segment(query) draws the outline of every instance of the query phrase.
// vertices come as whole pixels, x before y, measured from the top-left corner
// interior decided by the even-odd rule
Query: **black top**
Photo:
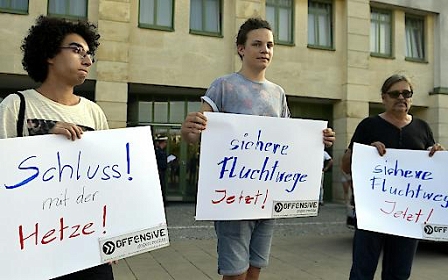
[[[422,120],[414,117],[410,123],[400,129],[377,115],[377,116],[368,117],[362,120],[357,127],[350,143],[349,148],[352,149],[353,143],[356,142],[362,144],[369,145],[376,141],[380,141],[388,148],[402,149],[419,150],[424,150],[435,144],[432,132],[428,124]]]
[[[167,154],[165,150],[158,147],[156,147],[155,150],[156,159],[158,167],[160,170],[165,171],[167,168]]]

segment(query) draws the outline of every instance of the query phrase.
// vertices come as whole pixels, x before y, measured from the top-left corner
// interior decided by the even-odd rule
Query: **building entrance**
[[[166,135],[168,139],[167,147],[166,147],[168,167],[165,176],[165,186],[161,186],[165,192],[167,201],[186,201],[191,202],[196,200],[198,174],[199,152],[198,144],[193,145],[185,143],[181,138],[180,126],[152,126],[153,135],[159,134]]]

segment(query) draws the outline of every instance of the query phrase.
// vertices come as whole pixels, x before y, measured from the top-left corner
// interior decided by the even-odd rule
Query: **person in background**
[[[25,99],[25,116],[22,131],[23,136],[30,136],[46,134],[56,134],[61,135],[72,141],[80,139],[85,131],[101,130],[108,129],[108,122],[101,108],[95,103],[75,94],[74,87],[84,82],[94,61],[94,55],[99,43],[100,36],[95,25],[84,21],[67,21],[63,19],[39,16],[24,39],[21,48],[24,54],[22,62],[24,68],[32,79],[40,84],[37,88],[21,91]],[[15,94],[10,94],[0,103],[0,139],[18,137],[17,125],[20,102],[19,96]],[[90,268],[57,278],[59,280],[73,279],[94,280],[114,280],[111,264],[103,264],[98,266]]]
[[[350,174],[344,172],[341,167],[341,181],[343,189],[344,195],[344,201],[345,205],[350,205],[350,196],[352,192],[352,179]],[[345,153],[347,151],[346,149]]]
[[[346,174],[351,174],[351,159],[353,143],[355,142],[376,147],[380,156],[384,155],[388,148],[419,150],[427,150],[430,157],[437,151],[445,150],[442,146],[434,141],[433,134],[428,124],[424,121],[415,117],[408,112],[412,104],[413,86],[409,78],[402,75],[393,75],[386,79],[381,89],[381,96],[385,111],[379,115],[368,117],[361,121],[355,131],[348,148],[342,159],[342,169]],[[364,230],[356,228],[353,243],[353,257],[349,280],[363,280],[374,279],[375,273],[381,252],[383,253],[382,272],[382,279],[406,280],[410,277],[413,260],[417,247],[418,241],[411,238]]]
[[[166,202],[166,172],[168,165],[166,148],[167,146],[167,142],[168,138],[169,137],[158,134],[155,138],[155,152],[158,170],[160,183],[162,192],[163,201]]]
[[[324,186],[325,172],[327,172],[333,165],[333,160],[331,156],[324,150],[323,163],[322,173],[320,189],[319,200],[319,205],[323,206],[324,204]]]
[[[341,167],[341,181],[343,189],[344,195],[344,203],[346,207],[346,226],[350,229],[355,229],[356,227],[356,220],[354,208],[354,200],[351,174],[348,174],[344,172]]]
[[[270,24],[265,20],[258,18],[250,18],[241,25],[236,40],[236,48],[242,62],[241,69],[237,72],[217,78],[211,85],[203,97],[200,111],[189,113],[182,125],[181,131],[183,140],[189,143],[198,143],[202,132],[206,127],[207,119],[202,112],[209,111],[288,118],[290,114],[287,104],[284,90],[278,85],[267,80],[265,76],[266,69],[272,61],[274,50],[274,39]],[[260,219],[258,220],[247,220],[215,221],[214,225],[218,240],[217,250],[218,254],[218,273],[222,275],[224,280],[255,280],[259,279],[261,268],[266,267],[268,263],[274,226],[274,219]],[[335,141],[334,132],[328,127],[323,133],[323,141],[328,148]]]

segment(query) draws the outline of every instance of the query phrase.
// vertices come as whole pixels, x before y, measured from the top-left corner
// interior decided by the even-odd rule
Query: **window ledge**
[[[288,46],[293,47],[296,45],[292,42],[280,41],[275,41],[275,45]]]
[[[326,46],[312,45],[309,44],[308,43],[307,48],[321,50],[331,51],[335,51],[335,48]]]
[[[193,35],[198,35],[203,36],[214,37],[223,38],[223,35],[219,33],[212,32],[200,31],[196,30],[192,30],[190,29],[189,33]]]
[[[384,54],[378,53],[370,53],[371,58],[372,57],[378,58],[389,59],[393,59],[391,60],[395,59],[395,57],[391,55]]]
[[[405,61],[420,63],[424,63],[426,64],[429,62],[425,59],[422,59],[409,57],[405,57]]]
[[[17,15],[27,15],[29,14],[28,11],[20,10],[8,9],[4,8],[0,8],[0,13],[19,14]]]
[[[439,94],[448,95],[448,88],[446,87],[436,87],[438,88],[434,88],[433,91],[428,94],[430,95],[435,95]]]
[[[87,16],[80,16],[65,14],[60,14],[48,13],[47,15],[51,17],[59,18],[63,18],[68,20],[70,21],[87,20]]]
[[[162,26],[151,25],[145,24],[141,24],[141,22],[138,26],[139,28],[146,29],[150,29],[154,30],[170,32],[174,32],[174,29],[172,27]]]

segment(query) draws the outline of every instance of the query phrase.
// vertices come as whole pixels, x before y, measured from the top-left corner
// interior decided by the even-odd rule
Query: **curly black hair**
[[[79,34],[86,42],[93,55],[99,45],[99,41],[100,36],[97,31],[97,27],[93,24],[86,21],[81,21],[73,22],[60,18],[54,18],[41,15],[36,19],[36,24],[29,29],[28,34],[23,40],[21,48],[24,54],[22,61],[22,65],[32,79],[37,82],[44,82],[48,74],[48,65],[47,60],[56,56],[60,51],[61,44],[67,35],[72,34]]]

